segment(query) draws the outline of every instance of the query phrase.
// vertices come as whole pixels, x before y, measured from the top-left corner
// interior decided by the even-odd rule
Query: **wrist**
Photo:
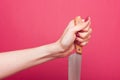
[[[55,58],[53,59],[60,58],[62,55],[63,57],[63,53],[65,52],[65,49],[61,47],[61,45],[59,41],[58,41],[56,42],[55,42],[49,45],[48,45],[47,49],[49,54],[48,58],[49,57]]]
[[[56,48],[57,49],[55,49],[57,53],[60,53],[65,52],[65,48],[63,48],[63,47],[60,42],[61,41],[56,41],[58,42],[53,43]]]

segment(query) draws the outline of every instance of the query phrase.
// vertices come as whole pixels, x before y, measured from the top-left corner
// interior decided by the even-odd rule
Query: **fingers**
[[[90,17],[86,17],[88,18],[82,23],[82,27],[83,26],[81,30],[85,29],[85,28],[91,24],[90,20],[91,22],[91,18]]]
[[[82,42],[81,42],[77,40],[75,40],[75,44],[76,44],[82,47],[86,45],[87,45],[87,44],[89,40]]]
[[[74,38],[73,41],[75,40],[75,44],[77,42],[78,45],[83,46],[87,44],[91,36],[90,35],[92,31],[91,27],[90,29],[91,21],[90,17],[86,18],[88,19],[83,19],[79,16],[80,17],[76,17],[75,20],[71,20],[68,25],[65,31],[64,32],[63,36],[66,34],[72,35],[72,37]],[[75,35],[72,34],[77,34]]]
[[[83,42],[90,41],[88,40],[92,37],[91,36],[90,34],[88,37],[84,39],[82,38],[77,37],[76,40],[82,43]]]
[[[82,30],[82,32],[86,32],[90,29],[91,21],[88,26]]]
[[[83,46],[87,45],[88,41],[87,42],[83,42],[79,45],[82,46]]]
[[[79,17],[76,19],[77,21],[74,23],[77,24],[73,29],[73,30],[75,33],[79,31],[86,30],[88,27],[89,29],[90,23],[91,25],[90,21],[91,21],[90,17],[88,17],[87,21],[83,22],[83,20]],[[78,19],[79,19],[80,20],[78,20]]]
[[[88,37],[84,39],[77,37],[75,43],[80,46],[84,46],[87,45],[87,44],[89,41],[91,37],[91,35],[88,36]]]
[[[76,22],[76,30],[79,29],[79,31],[75,34],[77,34],[76,37],[75,43],[79,45],[80,46],[84,46],[88,44],[86,43],[88,43],[90,38],[91,38],[92,29],[90,27],[91,23],[90,18],[89,16],[86,20],[84,20],[80,18],[78,21],[79,22]],[[77,19],[78,19],[77,17],[76,21]],[[80,20],[82,21],[79,21]],[[79,26],[79,27],[78,28],[78,26]],[[82,28],[79,28],[80,27]]]
[[[91,37],[92,29],[91,28],[86,32],[79,32],[77,38],[76,36],[76,41],[78,45],[83,46],[85,46],[87,44]]]
[[[79,32],[78,35],[80,38],[84,39],[88,37],[92,32],[92,31],[91,27],[88,31],[84,32]]]

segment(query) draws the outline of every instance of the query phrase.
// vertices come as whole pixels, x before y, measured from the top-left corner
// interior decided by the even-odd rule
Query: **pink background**
[[[82,68],[82,80],[120,80],[120,38],[119,33],[120,35],[120,0],[0,0],[0,52],[7,51],[15,50],[39,46],[42,45],[56,41],[61,35],[69,21],[75,17],[75,16],[80,15],[84,18],[88,16],[91,16],[92,20],[92,26],[93,30],[92,37],[88,45],[89,46],[84,47],[83,55]],[[68,67],[67,62],[67,58],[68,57],[56,60],[25,70],[14,75],[10,77],[6,78],[6,80],[67,80],[67,69]]]

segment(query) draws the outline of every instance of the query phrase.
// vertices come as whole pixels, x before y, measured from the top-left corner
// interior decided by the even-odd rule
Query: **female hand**
[[[57,42],[57,43],[60,47],[62,50],[63,51],[57,54],[55,54],[55,56],[60,57],[64,57],[70,54],[70,53],[74,48],[74,42],[78,42],[76,44],[80,45],[81,46],[85,46],[88,42],[91,36],[92,29],[90,28],[91,22],[90,17],[86,17],[88,18],[84,21],[83,20],[80,16],[76,17],[78,19],[79,23],[75,25],[75,24],[74,20],[70,21],[70,22],[65,30],[63,34]]]

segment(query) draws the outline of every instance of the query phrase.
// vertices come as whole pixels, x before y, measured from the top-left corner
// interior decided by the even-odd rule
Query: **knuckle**
[[[87,41],[82,43],[81,42],[81,46],[83,46],[87,45],[88,42]]]
[[[85,38],[88,36],[88,33],[84,32],[85,33],[80,33],[80,37],[84,39]]]
[[[80,38],[78,38],[76,39],[80,42],[84,42],[84,39]]]

